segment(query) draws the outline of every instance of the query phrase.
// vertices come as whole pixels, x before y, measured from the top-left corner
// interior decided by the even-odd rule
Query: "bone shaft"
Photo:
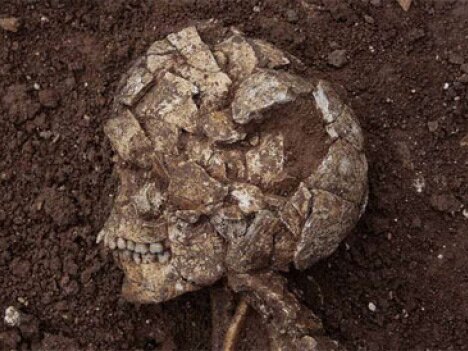
[[[246,300],[243,296],[238,305],[234,316],[228,329],[224,340],[223,351],[236,351],[239,337],[243,329],[248,311],[249,306]]]
[[[223,349],[224,338],[226,334],[229,324],[228,324],[232,317],[235,304],[234,297],[231,290],[230,290],[225,287],[217,287],[212,289],[210,293],[212,321],[212,334],[211,339],[212,351],[222,351]]]

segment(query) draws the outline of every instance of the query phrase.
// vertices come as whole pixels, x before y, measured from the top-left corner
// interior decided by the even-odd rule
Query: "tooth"
[[[158,259],[159,263],[163,264],[168,262],[170,257],[170,255],[168,251],[163,252],[165,253],[159,254],[158,255]]]
[[[106,234],[104,237],[104,246],[108,247],[106,246],[108,246],[109,240]]]
[[[144,254],[148,252],[148,246],[145,244],[143,244],[139,243],[135,245],[135,252],[138,253]]]
[[[163,245],[160,243],[151,243],[149,249],[152,254],[158,254],[163,252]]]
[[[117,240],[117,247],[122,250],[126,248],[126,241],[122,238],[119,237]]]
[[[136,264],[140,264],[142,260],[141,259],[141,255],[138,253],[133,253],[133,259]]]
[[[129,240],[127,240],[127,250],[134,251],[135,247],[135,243],[133,241]]]
[[[152,254],[146,254],[142,256],[142,262],[147,264],[150,263],[151,263],[155,262],[156,258],[156,256]]]
[[[116,243],[114,239],[110,239],[108,245],[109,243],[109,247],[112,251],[113,250],[116,248]]]

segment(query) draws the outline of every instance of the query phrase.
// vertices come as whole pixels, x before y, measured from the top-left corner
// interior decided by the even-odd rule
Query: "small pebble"
[[[429,121],[428,123],[428,127],[429,131],[433,133],[434,132],[438,129],[438,121]]]
[[[288,22],[292,23],[296,23],[298,20],[298,15],[296,11],[292,9],[288,9],[286,13],[286,17]]]
[[[13,17],[9,17],[7,18],[0,18],[0,28],[1,28],[6,31],[13,32],[17,32],[20,26],[20,22],[18,18]]]
[[[371,312],[375,312],[377,308],[375,304],[371,302],[369,302],[368,307]]]
[[[328,56],[328,64],[337,68],[340,68],[344,66],[348,61],[346,55],[346,50],[342,49],[341,49],[331,52]]]
[[[14,306],[10,306],[6,308],[5,313],[4,320],[5,324],[11,327],[16,327],[20,325],[21,321],[21,314]]]
[[[368,15],[364,15],[364,19],[366,23],[370,24],[374,24],[375,22],[375,20],[373,19],[374,18]]]

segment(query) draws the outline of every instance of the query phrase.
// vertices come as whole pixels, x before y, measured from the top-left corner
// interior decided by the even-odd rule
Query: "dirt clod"
[[[59,97],[57,92],[53,89],[47,89],[39,91],[38,95],[39,97],[39,101],[42,105],[46,107],[53,108],[57,107],[59,101]]]
[[[453,213],[460,210],[461,206],[461,204],[459,200],[452,194],[439,194],[437,195],[433,195],[431,198],[431,204],[433,208],[439,211],[444,212]]]

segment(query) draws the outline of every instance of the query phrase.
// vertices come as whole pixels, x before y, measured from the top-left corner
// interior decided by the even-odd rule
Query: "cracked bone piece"
[[[114,208],[101,231],[105,241],[109,242],[111,239],[120,238],[127,240],[127,249],[131,250],[134,249],[134,242],[150,243],[167,237],[167,223],[161,219],[150,221],[145,220],[136,215],[132,216],[118,209]]]
[[[313,95],[317,106],[319,110],[322,114],[325,123],[331,123],[335,121],[341,114],[344,108],[344,104],[335,91],[327,81],[320,80],[314,90]]]
[[[114,149],[122,159],[129,162],[136,161],[140,161],[144,159],[144,155],[151,149],[151,144],[149,140],[146,136],[138,121],[130,111],[125,109],[120,115],[107,121],[104,127],[104,131],[109,139]]]
[[[185,242],[175,241],[171,241],[172,258],[171,263],[184,280],[199,286],[204,286],[212,284],[222,277],[225,271],[224,266],[224,243],[221,237],[216,234],[213,227],[210,223],[203,223],[194,225],[190,227],[192,231],[191,236]]]
[[[169,123],[162,119],[149,117],[145,121],[145,127],[149,138],[155,150],[163,154],[176,155],[178,154],[177,144],[178,144],[180,133],[180,129],[174,124]]]
[[[312,85],[303,79],[285,72],[281,72],[270,70],[265,70],[252,74],[242,82],[236,92],[232,106],[234,121],[241,124],[246,124],[255,119],[260,119],[264,118],[263,111],[277,104],[283,104],[295,100],[298,95],[306,94],[312,90]]]
[[[352,110],[348,106],[344,106],[342,111],[339,117],[333,122],[327,125],[325,128],[327,132],[332,139],[343,138],[360,151],[362,151],[364,146],[364,140],[362,130],[360,125]]]
[[[246,159],[248,178],[251,182],[260,183],[264,185],[270,185],[282,179],[284,166],[284,138],[282,134],[273,135],[269,134],[263,137],[259,146],[251,150],[246,153]]]
[[[184,65],[175,67],[175,72],[199,88],[200,94],[200,109],[204,112],[209,112],[222,107],[223,104],[229,92],[232,82],[228,75],[223,72],[207,72],[188,65]]]
[[[253,72],[258,62],[257,57],[253,48],[243,36],[239,35],[233,35],[215,47],[215,49],[223,53],[227,59],[227,71],[230,77],[237,82],[241,82]]]
[[[356,204],[360,203],[364,200],[365,190],[367,187],[367,162],[363,154],[359,153],[357,150],[344,140],[340,139],[335,142],[330,148],[324,159],[317,169],[306,181],[307,186],[310,188],[322,189],[330,192]]]
[[[257,187],[253,185],[245,183],[237,183],[233,185],[230,195],[237,201],[237,205],[243,213],[248,214],[259,211],[265,208],[264,198],[261,190]]]
[[[227,63],[227,58],[225,54],[221,51],[214,51],[213,54],[218,64],[222,70],[224,70]]]
[[[148,49],[146,53],[148,55],[164,55],[176,52],[176,47],[171,44],[167,39],[161,39],[163,40],[158,40],[154,42],[153,43]]]
[[[251,42],[254,49],[258,58],[260,67],[266,67],[271,69],[276,68],[284,67],[290,64],[290,61],[284,52],[280,50],[270,43],[263,40],[257,39],[252,39]]]
[[[217,232],[223,236],[226,240],[232,240],[243,236],[247,229],[247,223],[244,216],[240,210],[237,206],[231,206],[229,207],[224,207],[215,212],[211,218],[211,222]]]
[[[216,180],[208,175],[203,168],[192,161],[184,161],[170,165],[171,171],[171,177],[168,190],[169,200],[175,205],[182,209],[202,209],[209,205],[215,204],[222,201],[227,194],[228,189]]]
[[[146,66],[149,71],[153,74],[156,74],[161,71],[170,69],[175,65],[178,58],[179,57],[175,54],[159,55],[155,55],[151,54],[147,56],[146,62]]]
[[[197,125],[197,117],[198,109],[192,98],[192,96],[198,93],[198,88],[188,81],[167,71],[158,81],[158,82],[140,101],[136,107],[136,114],[144,118],[160,118],[167,122],[185,130],[189,132],[194,132]]]
[[[214,141],[218,142],[233,143],[242,140],[246,137],[246,133],[237,131],[236,127],[232,121],[232,118],[229,112],[225,110],[223,111],[216,111],[209,113],[205,116],[202,128],[207,137]]]
[[[222,150],[222,158],[225,160],[226,170],[234,179],[243,181],[246,180],[247,175],[245,161],[245,154],[239,150]]]
[[[227,179],[226,161],[223,154],[220,150],[215,150],[213,154],[206,164],[206,169],[209,175],[220,181],[226,181]]]
[[[310,203],[312,195],[303,182],[301,183],[296,191],[284,206],[279,213],[281,220],[296,238],[298,238],[300,234],[305,221],[309,214],[310,210]]]
[[[119,101],[123,104],[129,106],[133,106],[142,96],[151,85],[154,79],[154,75],[144,67],[142,65],[141,60],[135,63],[129,71],[123,87],[120,92],[119,97]]]
[[[197,137],[190,135],[188,135],[185,148],[185,152],[190,160],[195,162],[205,167],[209,162],[214,153],[212,146],[209,141],[205,139],[201,140]]]
[[[214,150],[211,144],[206,140],[200,140],[196,138],[190,138],[189,136],[185,149],[189,160],[193,161],[205,168],[205,169],[210,176],[218,180],[226,180],[226,167],[224,158],[222,153],[218,150]]]
[[[122,289],[122,295],[129,301],[140,303],[156,303],[163,302],[178,296],[183,292],[198,290],[196,286],[183,280],[177,273],[172,265],[156,263],[152,263],[143,265],[132,261],[124,261],[123,268],[125,277]],[[141,256],[139,259],[141,264]]]
[[[183,220],[185,222],[192,224],[198,222],[202,213],[200,211],[192,210],[176,210],[174,214],[176,218]]]
[[[179,62],[179,56],[176,49],[167,39],[162,39],[164,40],[155,41],[150,47],[147,51],[146,66],[150,72],[154,74],[160,71],[164,70],[168,70]]]
[[[280,224],[276,233],[274,239],[274,244],[271,262],[272,266],[275,270],[288,272],[290,268],[290,264],[293,260],[296,248],[296,244],[297,240],[294,236],[292,232],[284,225]]]
[[[271,259],[273,249],[274,235],[276,231],[279,220],[275,217],[273,213],[267,210],[262,210],[257,213],[255,218],[247,230],[246,234],[240,238],[229,241],[226,257],[226,263],[229,268],[237,272],[242,273],[268,267]]]
[[[170,43],[179,50],[179,51],[186,59],[188,64],[203,71],[214,72],[218,72],[220,69],[215,59],[208,46],[202,41],[196,28],[194,27],[188,27],[176,33],[169,34],[167,38]]]
[[[159,190],[154,182],[150,182],[143,185],[133,197],[133,202],[138,212],[143,215],[147,215],[150,214],[155,216],[160,213],[160,209],[165,202],[165,195]]]
[[[357,205],[327,191],[319,190],[313,190],[313,201],[311,213],[304,226],[295,252],[294,261],[296,268],[301,269],[305,269],[320,259],[328,256],[335,251],[341,241],[344,237],[353,227],[356,223],[359,216],[359,209]]]

